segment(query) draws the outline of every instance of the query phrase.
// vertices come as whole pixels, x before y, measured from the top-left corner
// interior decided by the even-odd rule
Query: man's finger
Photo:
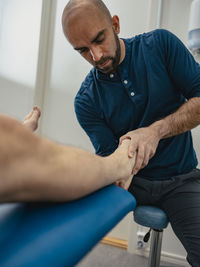
[[[142,147],[141,146],[138,150],[136,157],[136,161],[135,165],[133,169],[133,175],[134,175],[141,169],[144,159],[144,153],[145,155],[144,150],[144,148]]]
[[[131,159],[135,154],[137,150],[137,145],[135,143],[131,142],[129,146],[128,154]]]
[[[146,166],[147,166],[148,163],[150,159],[150,152],[145,151],[144,155],[144,159],[141,167],[144,168]]]

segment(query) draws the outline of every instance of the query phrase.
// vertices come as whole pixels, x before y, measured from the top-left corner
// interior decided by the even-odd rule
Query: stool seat
[[[148,227],[154,229],[162,229],[166,228],[168,224],[168,220],[167,216],[164,211],[159,208],[152,206],[138,206],[134,212],[134,218],[135,222],[143,226]]]

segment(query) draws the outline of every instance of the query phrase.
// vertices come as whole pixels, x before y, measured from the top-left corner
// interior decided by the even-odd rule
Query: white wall
[[[33,99],[37,66],[38,49],[40,28],[41,6],[41,1],[39,0],[32,1],[22,0],[0,0],[0,112],[6,113],[20,119],[30,110],[33,104]]]
[[[70,47],[62,32],[61,21],[62,12],[66,4],[66,0],[58,0],[57,5],[55,27],[53,45],[52,64],[49,87],[47,90],[44,102],[43,113],[43,117],[42,134],[47,137],[65,144],[70,144],[84,148],[93,151],[92,145],[90,143],[88,138],[80,128],[74,114],[73,100],[78,89],[84,77],[88,72],[90,68],[89,64],[81,60],[80,56]]]

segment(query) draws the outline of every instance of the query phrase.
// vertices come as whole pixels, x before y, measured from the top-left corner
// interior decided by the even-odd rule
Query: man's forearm
[[[156,130],[157,133],[159,137],[159,139],[161,139],[177,135],[185,132],[194,128],[200,124],[200,97],[194,97],[189,100],[180,107],[177,111],[161,120],[157,121],[150,126],[152,129]]]

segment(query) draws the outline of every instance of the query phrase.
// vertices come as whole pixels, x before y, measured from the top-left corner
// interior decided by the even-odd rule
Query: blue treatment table
[[[76,201],[65,203],[34,203],[0,204],[0,266],[5,267],[39,267],[74,266],[96,243],[100,241],[105,234],[109,231],[129,212],[135,209],[136,205],[135,199],[130,193],[115,185],[111,185],[81,199]]]

